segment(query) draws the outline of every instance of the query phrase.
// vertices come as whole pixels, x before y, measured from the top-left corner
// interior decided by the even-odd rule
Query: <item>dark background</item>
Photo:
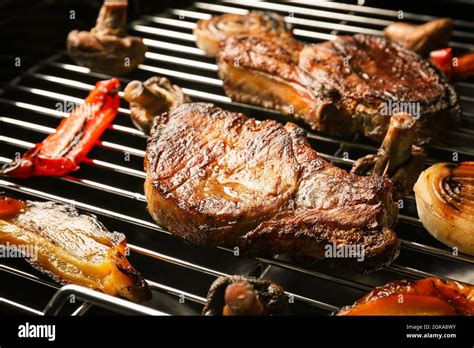
[[[20,70],[27,69],[42,59],[59,50],[65,49],[65,43],[67,35],[73,29],[89,30],[93,27],[103,1],[98,0],[0,0],[0,82],[4,83],[16,77],[21,71],[13,65],[14,57],[22,57],[22,66]],[[180,0],[130,0],[128,15],[130,21],[144,14],[157,13],[168,7],[182,7],[192,1]],[[68,19],[71,10],[75,11],[75,20]]]

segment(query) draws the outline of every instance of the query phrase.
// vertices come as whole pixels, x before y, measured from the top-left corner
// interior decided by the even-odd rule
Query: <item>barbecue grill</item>
[[[399,201],[400,213],[396,230],[401,242],[401,254],[392,265],[374,273],[363,275],[344,270],[321,267],[302,267],[281,256],[270,259],[237,257],[234,250],[187,245],[154,223],[145,208],[143,159],[145,152],[146,136],[132,125],[127,104],[123,101],[115,122],[96,145],[78,171],[63,177],[45,177],[22,180],[0,177],[0,190],[24,199],[54,201],[71,204],[83,211],[96,215],[109,229],[125,233],[129,243],[131,263],[145,275],[154,294],[152,300],[139,305],[73,285],[60,286],[30,267],[24,260],[0,259],[0,313],[41,315],[142,314],[158,315],[197,314],[201,312],[209,286],[216,277],[228,274],[243,274],[272,280],[283,286],[290,298],[292,314],[329,315],[340,307],[352,303],[376,286],[398,279],[415,279],[433,276],[474,283],[474,257],[457,253],[438,242],[425,231],[417,215],[414,196]],[[258,119],[272,118],[284,122],[289,119],[274,111],[233,102],[224,94],[214,59],[207,56],[195,46],[192,31],[197,20],[216,14],[229,13],[245,14],[252,9],[276,11],[293,25],[295,37],[304,41],[315,42],[333,39],[336,35],[362,33],[380,35],[384,27],[397,20],[398,11],[316,0],[291,0],[285,3],[265,1],[225,0],[218,3],[198,2],[187,8],[171,8],[162,13],[144,16],[129,25],[131,35],[142,36],[149,49],[146,59],[130,77],[120,79],[124,88],[129,78],[144,80],[153,75],[167,76],[195,101],[213,102],[225,109],[237,111]],[[80,103],[97,80],[110,78],[74,64],[64,52],[60,52],[36,65],[0,90],[0,163],[7,163],[55,130],[55,125],[69,113],[59,110],[59,105],[66,103]],[[429,158],[427,165],[437,162],[474,160],[474,82],[455,82],[463,109],[460,127],[448,133],[444,140],[427,148]],[[307,129],[310,142],[322,157],[345,169],[349,169],[355,159],[378,150],[375,145],[359,137],[344,140],[309,130],[305,125],[299,124]],[[474,51],[474,23],[456,19],[452,47],[458,50]],[[430,16],[404,12],[404,20],[417,24],[434,18]]]

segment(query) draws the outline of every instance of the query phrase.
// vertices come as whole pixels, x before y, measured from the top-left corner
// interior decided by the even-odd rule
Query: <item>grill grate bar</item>
[[[199,68],[206,70],[213,71],[217,71],[218,69],[217,65],[215,64],[200,62],[193,60],[181,58],[173,56],[166,55],[149,52],[146,53],[146,58],[163,62],[168,62],[173,61],[173,63],[188,67]]]
[[[166,69],[141,64],[138,69],[149,71],[160,74],[166,76],[178,78],[185,80],[203,83],[208,85],[221,87],[223,84],[222,80],[211,78],[205,77],[193,74],[187,73]]]
[[[434,277],[439,278],[446,281],[455,281],[455,279],[450,278],[435,274],[423,271],[406,266],[402,266],[397,264],[393,264],[386,268],[387,269],[394,272],[405,276],[409,276],[421,279],[422,278],[429,278]]]
[[[190,47],[178,44],[176,44],[155,40],[144,38],[143,40],[144,44],[148,46],[149,47],[163,49],[171,50],[182,53],[188,54],[192,54],[198,56],[206,56],[206,55],[204,51],[198,48],[194,47]]]
[[[50,282],[44,280],[36,276],[26,272],[21,271],[9,266],[2,264],[0,264],[0,271],[6,272],[29,280],[50,288],[54,289],[58,289],[59,287],[57,284]]]
[[[132,27],[135,31],[161,36],[170,37],[171,37],[185,41],[194,42],[195,40],[195,36],[191,34],[186,34],[179,32],[164,29],[154,28],[137,24]]]
[[[156,282],[147,280],[147,282],[151,289],[159,290],[159,291],[168,293],[175,296],[184,296],[185,299],[204,305],[206,302],[206,298],[199,296],[186,292],[161,284],[157,283]]]
[[[133,245],[129,245],[130,250],[141,253],[141,254],[184,267],[196,271],[217,277],[222,276],[228,276],[228,274],[214,270],[201,266],[179,259],[154,251],[148,249]],[[338,310],[338,307],[319,301],[314,300],[291,292],[285,291],[286,294],[293,297],[299,301],[314,305],[314,306],[331,311]],[[205,303],[205,299],[203,299],[203,304]]]
[[[107,169],[109,169],[122,174],[125,174],[140,178],[145,178],[146,174],[142,171],[136,170],[130,168],[117,165],[103,161],[95,159],[85,158],[82,162],[96,167]],[[35,144],[17,139],[4,136],[0,136],[0,142],[3,142],[26,149],[34,148]],[[6,163],[11,161],[11,159],[3,157]]]
[[[82,316],[93,306],[88,303],[84,302],[70,315],[73,316]]]
[[[22,312],[26,314],[33,315],[42,316],[45,314],[42,312],[37,310],[19,303],[7,299],[3,297],[0,297],[0,304]]]
[[[474,257],[465,254],[453,255],[452,251],[442,249],[410,241],[403,239],[399,239],[403,247],[412,250],[419,252],[425,253],[431,255],[442,257],[451,260],[459,261],[464,262],[470,264],[474,264]]]
[[[110,310],[121,314],[168,316],[169,314],[122,299],[92,290],[91,289],[75,285],[65,285],[56,292],[46,306],[44,310],[44,315],[58,315],[64,304],[71,295],[73,295],[78,299]]]
[[[28,122],[15,119],[7,117],[0,117],[0,122],[6,123],[12,125],[26,129],[36,131],[40,133],[47,134],[55,133],[56,129],[55,128],[47,127]],[[145,155],[145,151],[114,143],[105,141],[97,141],[96,146],[102,147],[107,149],[131,154],[143,158]]]
[[[181,19],[172,19],[167,17],[153,16],[147,15],[149,16],[144,16],[143,19],[144,20],[150,21],[158,24],[162,24],[171,26],[176,27],[188,29],[194,29],[197,25],[193,22],[188,22]]]

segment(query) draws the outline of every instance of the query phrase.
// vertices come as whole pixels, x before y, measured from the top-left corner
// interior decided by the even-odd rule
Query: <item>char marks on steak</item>
[[[419,110],[415,133],[415,144],[422,144],[428,142],[456,123],[460,113],[460,108],[454,90],[428,62],[416,54],[382,37],[366,35],[338,36],[335,40],[311,45],[304,45],[292,39],[269,36],[233,36],[221,42],[221,50],[218,56],[219,74],[223,80],[226,93],[234,100],[276,109],[301,118],[314,129],[337,135],[347,136],[360,132],[370,138],[380,142],[387,131],[391,112]]]
[[[352,175],[323,160],[310,146],[302,129],[291,123],[284,125],[272,120],[260,122],[242,114],[225,111],[211,104],[191,103],[182,105],[157,119],[148,142],[145,164],[147,175],[145,186],[149,212],[157,223],[190,242],[203,245],[232,247],[239,244],[242,253],[249,255],[270,256],[276,253],[290,253],[311,261],[323,259],[326,245],[334,243],[339,246],[359,245],[364,248],[364,261],[359,263],[355,258],[332,259],[327,261],[366,271],[373,270],[391,262],[398,255],[399,243],[391,228],[396,221],[397,209],[391,198],[391,182],[387,179]]]

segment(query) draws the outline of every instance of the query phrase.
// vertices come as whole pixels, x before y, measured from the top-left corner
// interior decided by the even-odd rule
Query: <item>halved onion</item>
[[[422,173],[414,187],[418,213],[423,224],[430,234],[443,243],[451,247],[456,247],[459,251],[474,256],[474,162],[463,162],[458,164],[440,163],[433,165]]]
[[[271,12],[251,11],[248,15],[226,14],[219,16],[214,16],[210,19],[206,20],[199,20],[194,31],[197,46],[206,52],[209,56],[216,56],[219,51],[219,47],[220,41],[232,36],[239,35],[250,35],[254,36],[267,35],[274,35],[280,37],[288,37],[292,36],[290,29],[285,23],[284,19],[280,15]]]

